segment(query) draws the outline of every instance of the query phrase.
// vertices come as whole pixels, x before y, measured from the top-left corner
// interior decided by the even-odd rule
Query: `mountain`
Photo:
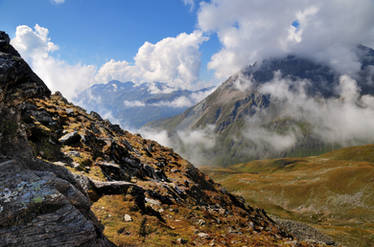
[[[369,145],[344,148],[318,156],[261,160],[238,164],[223,168],[216,168],[208,167],[202,170],[225,186],[228,190],[241,195],[252,204],[264,208],[269,213],[292,221],[281,220],[281,224],[292,225],[294,221],[310,224],[322,232],[330,236],[345,246],[353,246],[362,247],[371,246],[374,241],[374,188],[374,160],[373,156],[374,145]]]
[[[59,93],[52,94],[43,82],[30,68],[9,43],[9,38],[6,33],[0,32],[0,209],[0,246],[173,246],[177,245],[196,246],[326,246],[313,240],[298,240],[268,217],[265,211],[251,207],[241,197],[231,194],[169,148],[164,147],[155,142],[130,133],[102,118],[95,112],[88,113],[83,109],[70,103]]]
[[[88,109],[102,114],[118,121],[123,126],[136,129],[142,127],[145,123],[171,117],[180,114],[189,107],[197,103],[208,95],[212,88],[206,88],[194,91],[178,89],[173,88],[164,83],[148,83],[136,84],[132,82],[127,82],[111,81],[105,84],[96,84],[87,89],[79,94],[75,99],[81,105]]]
[[[368,121],[373,113],[371,97],[374,93],[374,50],[359,45],[355,51],[361,61],[357,73],[345,73],[337,71],[326,64],[303,57],[292,55],[284,57],[267,59],[261,62],[247,67],[229,78],[211,94],[199,103],[177,116],[165,120],[155,121],[146,125],[159,130],[163,128],[167,130],[174,148],[187,158],[191,158],[189,153],[190,147],[180,139],[181,133],[197,131],[203,132],[207,129],[214,129],[214,146],[204,151],[205,158],[199,163],[204,164],[216,164],[227,165],[260,158],[286,156],[301,156],[317,154],[344,146],[370,143],[374,141],[374,136],[366,134],[368,126],[359,126],[349,125],[353,118],[364,118]],[[355,114],[350,118],[348,114]],[[346,121],[347,127],[343,126]]]

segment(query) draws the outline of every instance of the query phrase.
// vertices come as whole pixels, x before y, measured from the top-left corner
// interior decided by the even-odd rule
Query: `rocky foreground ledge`
[[[212,246],[325,246],[314,241],[299,242],[269,218],[263,210],[250,207],[242,198],[231,194],[173,151],[153,141],[144,139],[139,135],[134,135],[103,119],[95,112],[90,113],[70,103],[59,93],[52,95],[46,86],[24,61],[9,43],[9,36],[0,31],[0,246]]]

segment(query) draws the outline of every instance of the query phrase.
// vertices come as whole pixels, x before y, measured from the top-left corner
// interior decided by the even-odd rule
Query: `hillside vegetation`
[[[95,112],[89,112],[70,103],[58,92],[52,94],[42,80],[37,76],[9,43],[10,39],[6,33],[0,32],[0,247],[61,246],[101,247],[126,246],[261,246],[325,246],[324,242],[307,239],[297,239],[269,218],[264,210],[252,207],[242,198],[230,193],[172,150],[155,142],[130,133],[102,118]]]
[[[348,246],[373,246],[374,240],[374,145],[361,146],[345,148],[318,156],[298,158],[287,158],[256,161],[234,165],[227,168],[204,168],[203,170],[233,193],[241,196],[254,205],[264,208],[271,214],[279,217],[303,222],[309,224],[334,238],[338,242]]]

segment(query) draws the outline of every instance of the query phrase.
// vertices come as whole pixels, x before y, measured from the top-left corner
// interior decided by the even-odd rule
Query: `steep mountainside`
[[[166,118],[172,117],[181,113],[207,96],[212,88],[206,88],[194,91],[188,90],[174,89],[163,83],[145,83],[137,85],[132,82],[126,82],[112,81],[105,84],[95,84],[78,95],[75,100],[88,109],[105,115],[109,114],[121,123],[122,126],[127,126],[131,128],[139,128],[146,123]]]
[[[328,121],[329,119],[318,120],[315,118],[326,118],[322,113],[309,116],[310,108],[314,109],[320,107],[332,111],[332,107],[328,103],[334,99],[343,101],[341,81],[349,79],[340,77],[344,74],[334,70],[328,66],[305,58],[294,56],[289,56],[282,58],[276,58],[265,60],[261,63],[250,66],[232,76],[205,99],[176,117],[151,123],[148,126],[158,129],[167,129],[174,143],[184,143],[177,136],[178,131],[204,129],[208,126],[213,126],[216,134],[216,145],[207,154],[206,162],[224,165],[247,161],[252,159],[268,157],[313,155],[339,147],[344,144],[336,140],[329,141],[323,140],[324,135],[319,133],[315,126],[323,120]],[[363,46],[358,46],[357,51],[361,64],[360,72],[350,75],[357,83],[359,94],[364,95],[374,95],[374,50]],[[364,140],[351,136],[355,143],[370,143],[374,140]],[[368,106],[361,103],[357,103],[363,109]],[[316,105],[308,108],[309,103]],[[334,100],[333,106],[338,105]],[[322,126],[326,130],[329,126]],[[182,146],[177,150],[183,150]]]
[[[281,217],[304,222],[312,225],[346,246],[353,246],[362,247],[371,246],[374,242],[374,160],[373,156],[374,150],[374,145],[366,145],[341,149],[318,156],[298,158],[286,158],[270,160],[262,160],[230,166],[226,168],[207,168],[203,170],[226,187],[230,191],[242,196],[254,205],[265,208],[267,212]]]
[[[204,246],[324,246],[310,240],[300,243],[283,230],[267,216],[263,210],[250,207],[241,197],[232,195],[170,149],[130,133],[104,120],[94,112],[88,113],[84,110],[68,102],[58,93],[52,95],[46,86],[31,70],[18,54],[9,44],[9,36],[0,31],[0,219],[0,246],[173,246],[177,245]]]

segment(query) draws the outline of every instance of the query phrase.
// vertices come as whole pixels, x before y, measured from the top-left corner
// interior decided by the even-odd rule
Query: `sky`
[[[111,80],[132,81],[136,83],[162,81],[172,87],[194,89],[220,83],[244,67],[267,58],[291,53],[305,56],[329,64],[337,70],[350,74],[356,72],[360,65],[352,49],[358,44],[364,44],[374,48],[374,0],[246,0],[213,0],[209,1],[187,0],[138,0],[134,1],[126,0],[0,0],[0,29],[6,31],[12,38],[12,44],[53,91],[59,90],[70,100],[81,91],[96,83],[105,83]]]

